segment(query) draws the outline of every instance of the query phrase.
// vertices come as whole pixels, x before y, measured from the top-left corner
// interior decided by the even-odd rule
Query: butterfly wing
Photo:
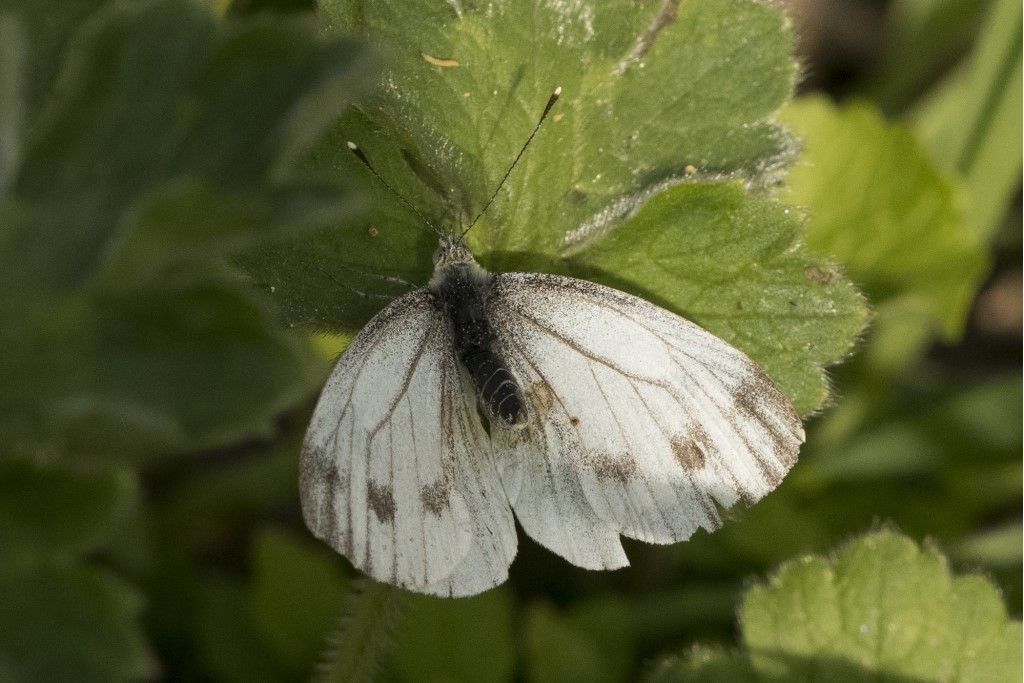
[[[372,578],[418,591],[443,595],[469,595],[503,582],[517,547],[514,523],[492,461],[490,444],[475,409],[475,394],[455,359],[450,331],[426,290],[417,290],[391,303],[359,333],[337,363],[318,401],[302,449],[300,484],[306,526]]]
[[[642,299],[593,283],[546,274],[509,273],[496,275],[488,300],[489,314],[496,327],[502,354],[522,383],[532,410],[527,429],[497,434],[496,454],[515,513],[532,537],[580,566],[622,566],[617,533],[652,543],[670,543],[688,539],[699,526],[712,531],[720,523],[715,503],[728,507],[739,499],[752,504],[774,488],[794,463],[805,434],[797,414],[766,374],[744,354],[697,326]],[[572,514],[559,511],[541,512],[553,494]],[[587,533],[602,538],[586,540],[574,526],[586,527],[588,515],[599,521]],[[601,561],[581,555],[580,544],[591,542]],[[605,535],[615,534],[614,548]]]

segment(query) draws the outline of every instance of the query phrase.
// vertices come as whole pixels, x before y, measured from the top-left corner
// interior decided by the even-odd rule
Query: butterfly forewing
[[[457,364],[447,323],[425,290],[418,290],[393,302],[360,332],[338,362],[320,398],[304,442],[301,469],[304,517],[312,531],[374,578],[420,591],[448,595],[473,594],[503,581],[515,551],[515,529],[490,456],[489,442],[476,416],[473,393],[466,393],[464,372]]]
[[[793,462],[804,435],[798,417],[768,377],[742,353],[693,324],[643,300],[600,285],[552,275],[511,273],[495,275],[488,302],[503,352],[522,382],[534,413],[528,436],[499,441],[497,457],[504,467],[517,467],[526,449],[549,464],[546,474],[555,482],[561,477],[563,494],[578,516],[594,515],[615,532],[650,542],[665,543],[686,540],[698,526],[713,530],[719,523],[715,503],[727,506],[740,499],[753,503],[774,488]],[[536,499],[550,494],[540,492],[513,500],[513,507],[529,533],[571,561],[579,554],[572,536],[557,537],[545,528],[549,522],[538,522],[548,537],[540,539],[523,518],[535,514]]]

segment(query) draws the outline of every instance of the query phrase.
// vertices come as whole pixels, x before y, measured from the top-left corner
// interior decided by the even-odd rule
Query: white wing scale
[[[471,595],[504,581],[516,549],[514,524],[491,458],[489,443],[475,412],[475,393],[465,388],[446,323],[425,290],[418,290],[390,304],[360,332],[342,356],[322,392],[304,442],[301,466],[301,486],[304,517],[312,531],[373,578],[423,592],[447,595]]]
[[[713,501],[727,507],[740,498],[751,504],[773,489],[795,461],[804,430],[788,402],[759,367],[737,350],[693,324],[646,301],[600,285],[552,275],[509,273],[496,275],[489,299],[489,315],[499,330],[503,354],[521,380],[535,410],[525,434],[502,434],[496,455],[504,471],[536,467],[535,461],[550,463],[548,471],[561,472],[563,497],[577,519],[596,516],[607,530],[656,544],[688,539],[698,526],[711,530],[720,524]],[[572,527],[560,535],[551,531],[565,511],[539,512],[551,491],[528,490],[509,495],[517,516],[532,537],[578,565],[593,566],[579,561],[581,542]],[[536,485],[536,476],[523,479]],[[611,544],[597,545],[607,552]]]

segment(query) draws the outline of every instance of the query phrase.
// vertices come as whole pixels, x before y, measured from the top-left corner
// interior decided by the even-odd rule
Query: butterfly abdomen
[[[435,296],[451,323],[454,349],[460,361],[469,373],[481,403],[492,420],[498,420],[509,426],[520,424],[526,419],[522,392],[515,378],[495,350],[495,335],[485,310],[484,301],[490,277],[474,263],[464,263],[448,267],[434,290]]]
[[[520,422],[524,415],[522,396],[514,377],[490,349],[471,351],[460,358],[470,373],[481,400],[487,407],[491,415],[498,418],[510,426]]]

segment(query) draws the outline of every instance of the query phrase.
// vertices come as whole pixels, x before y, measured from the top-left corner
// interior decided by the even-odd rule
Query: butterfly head
[[[449,281],[454,277],[468,278],[475,282],[483,282],[488,278],[488,274],[477,262],[462,237],[458,235],[443,235],[433,256],[434,270],[433,275],[428,284],[428,288],[436,292],[441,288],[444,283]]]
[[[456,235],[446,235],[441,237],[440,242],[434,253],[433,258],[435,273],[440,272],[455,264],[476,264],[474,257],[463,239]]]

